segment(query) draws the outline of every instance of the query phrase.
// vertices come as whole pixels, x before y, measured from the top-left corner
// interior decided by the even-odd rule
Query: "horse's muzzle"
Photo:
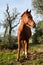
[[[33,28],[37,27],[36,26],[36,24],[34,24]]]

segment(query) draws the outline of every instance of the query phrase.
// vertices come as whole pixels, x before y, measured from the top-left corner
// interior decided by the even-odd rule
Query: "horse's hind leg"
[[[20,57],[20,39],[18,37],[18,50],[17,61],[19,61]]]

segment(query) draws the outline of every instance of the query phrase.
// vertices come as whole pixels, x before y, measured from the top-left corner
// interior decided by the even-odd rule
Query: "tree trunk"
[[[9,28],[10,26],[9,31],[9,43],[11,43],[11,32],[12,30],[11,23],[10,21],[10,25]]]

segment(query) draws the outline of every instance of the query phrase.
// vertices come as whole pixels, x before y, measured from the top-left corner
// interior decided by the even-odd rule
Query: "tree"
[[[14,28],[17,27],[17,26],[19,23],[18,15],[21,13],[18,13],[16,8],[14,8],[13,12],[9,10],[11,9],[9,7],[8,4],[6,10],[4,14],[5,14],[5,18],[3,22],[4,23],[0,23],[0,27],[3,26],[5,28],[4,37],[2,37],[2,41],[0,45],[0,49],[6,48],[11,49],[17,48],[17,44],[14,43],[17,42],[17,37],[13,36],[12,35],[12,30],[14,33]]]
[[[35,30],[35,32],[32,38],[33,38],[33,42],[35,43],[39,43],[43,42],[43,21],[40,21],[37,25],[37,26]]]
[[[6,36],[6,33],[8,33],[9,37],[9,42],[11,39],[11,33],[14,28],[20,23],[18,22],[15,26],[14,22],[17,22],[14,20],[16,20],[19,14],[19,12],[18,14],[15,8],[15,10],[12,14],[11,16],[9,9],[9,6],[7,4],[7,9],[6,10],[4,23],[5,30],[4,37]],[[7,31],[9,30],[9,34]],[[14,24],[14,25],[13,26],[13,24]]]
[[[16,8],[14,8],[13,12],[9,10],[11,9],[9,8],[8,4],[6,10],[4,14],[5,14],[5,18],[3,22],[4,23],[0,23],[0,26],[3,26],[5,29],[4,36],[2,40],[2,43],[0,45],[0,49],[6,48],[13,49],[14,49],[14,46],[16,49],[17,45],[17,44],[14,43],[18,41],[16,41],[17,39],[17,37],[13,36],[12,35],[12,31],[13,31],[16,26],[17,28],[17,26],[19,23],[18,15],[21,13],[18,13]]]
[[[6,28],[4,36],[5,36],[5,33],[6,35],[8,28],[9,30],[9,36],[11,36],[11,32],[13,28],[15,28],[18,24],[17,22],[17,24],[12,26],[13,23],[14,25],[15,20],[16,20],[18,15],[20,14],[16,12],[16,10],[15,8],[15,12],[12,13],[12,15],[10,15],[9,6],[7,4],[7,7],[5,15],[6,15],[6,19],[3,21],[5,21],[4,26]]]
[[[40,14],[43,14],[43,0],[32,0],[33,6],[36,11]]]

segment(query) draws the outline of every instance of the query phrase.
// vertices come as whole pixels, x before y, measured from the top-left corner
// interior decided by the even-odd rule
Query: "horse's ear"
[[[29,12],[31,13],[31,9]]]
[[[28,12],[28,9],[25,11]]]

